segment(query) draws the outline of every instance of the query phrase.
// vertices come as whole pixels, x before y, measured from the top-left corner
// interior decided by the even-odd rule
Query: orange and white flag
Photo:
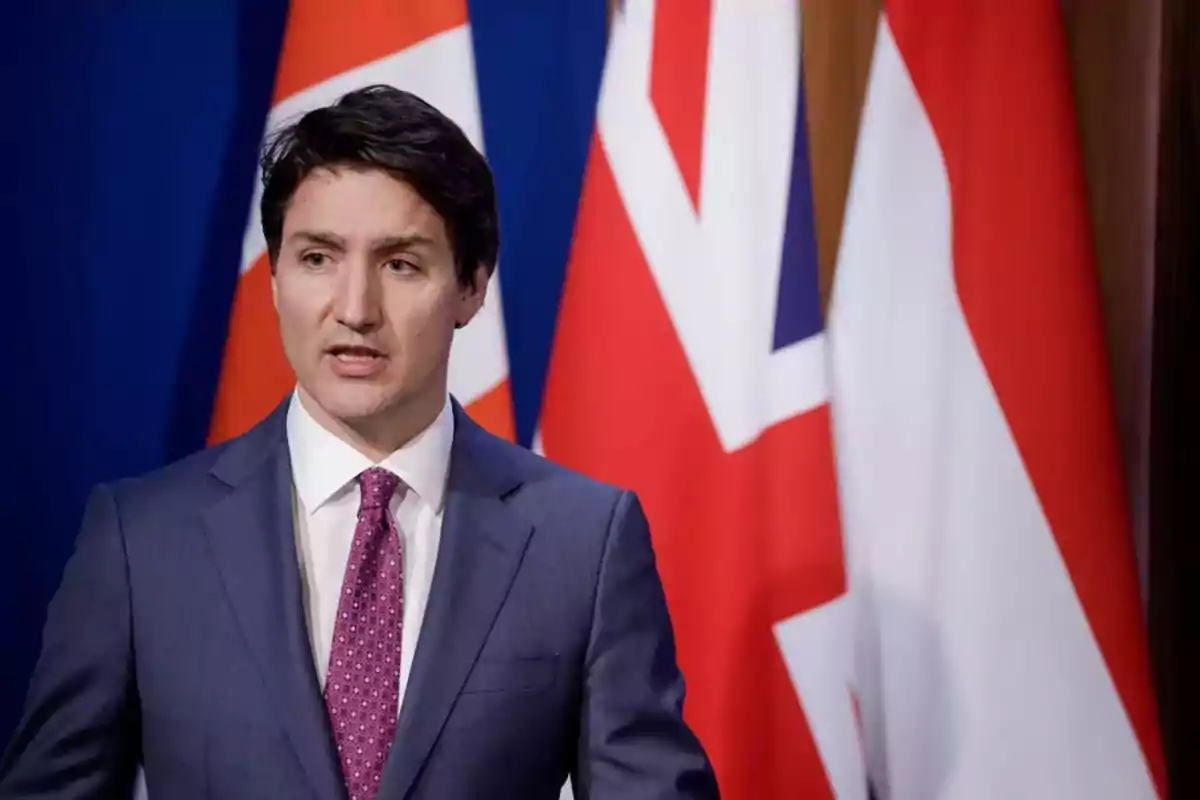
[[[868,767],[879,800],[1067,798],[1146,800],[1164,795],[1163,764],[1112,410],[1085,185],[1060,7],[1054,0],[887,0],[880,21],[850,191],[829,319],[833,414],[850,586],[858,628],[858,688]]]
[[[267,127],[268,132],[315,108],[331,104],[348,91],[379,82],[415,93],[454,120],[478,149],[483,150],[472,43],[465,0],[360,0],[351,6],[331,0],[294,0],[290,7]],[[261,175],[257,176],[210,431],[210,442],[220,442],[244,432],[268,414],[294,386],[295,378],[283,352],[271,297],[270,274],[259,210]],[[491,431],[512,440],[514,433],[498,276],[494,274],[484,308],[469,325],[456,333],[450,361],[449,389],[475,419]]]

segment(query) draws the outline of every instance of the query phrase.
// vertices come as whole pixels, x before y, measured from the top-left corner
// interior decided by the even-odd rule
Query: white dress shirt
[[[445,488],[454,429],[450,398],[435,421],[412,440],[377,464],[318,423],[304,407],[297,394],[293,393],[287,416],[287,434],[295,494],[294,521],[306,616],[316,671],[323,691],[326,678],[339,600],[361,500],[357,475],[376,465],[394,472],[408,488],[400,487],[389,505],[403,544],[403,605],[400,695],[401,706],[433,578],[440,538]]]

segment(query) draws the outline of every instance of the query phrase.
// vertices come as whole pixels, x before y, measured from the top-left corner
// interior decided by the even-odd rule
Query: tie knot
[[[400,483],[399,477],[388,470],[378,467],[373,467],[363,472],[359,477],[361,489],[361,509],[369,509],[386,508],[390,500]]]

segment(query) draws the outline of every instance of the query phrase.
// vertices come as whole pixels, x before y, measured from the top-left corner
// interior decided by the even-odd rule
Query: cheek
[[[435,358],[447,347],[452,336],[455,316],[453,305],[442,296],[423,303],[406,305],[403,309],[394,309],[391,315],[392,325],[396,338],[402,349],[408,348],[412,351],[409,355],[424,358]]]
[[[286,348],[293,352],[298,347],[317,334],[319,326],[319,316],[318,309],[314,304],[310,295],[299,291],[289,291],[285,288],[277,292],[276,308],[279,320],[280,331]]]
[[[298,323],[302,316],[302,310],[290,301],[286,296],[281,294],[277,302],[277,312],[281,333],[286,337],[293,336],[301,330],[303,326]]]

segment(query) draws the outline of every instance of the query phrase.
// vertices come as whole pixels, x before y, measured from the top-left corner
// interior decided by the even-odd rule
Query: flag
[[[465,0],[360,0],[351,5],[333,0],[293,0],[289,10],[267,131],[318,107],[331,104],[347,92],[372,83],[384,83],[415,93],[454,120],[478,149],[483,147],[472,43]],[[283,352],[271,298],[269,267],[259,211],[262,183],[257,178],[211,425],[210,441],[218,442],[243,432],[269,413],[293,387],[296,380]],[[493,275],[486,303],[473,321],[455,334],[449,369],[449,388],[474,419],[502,437],[513,439],[513,425],[498,273]]]
[[[752,799],[786,797],[864,797],[850,674],[852,653],[827,397],[826,360],[818,297],[805,117],[800,68],[800,21],[795,0],[763,0],[750,7],[738,0],[626,0],[613,20],[593,139],[548,373],[541,423],[541,445],[549,458],[637,492],[647,512],[687,687],[685,714],[713,761],[724,797]]]
[[[1060,11],[1054,0],[891,0],[881,16],[851,183],[829,319],[833,413],[850,576],[860,634],[858,687],[869,771],[881,800],[944,798],[1151,798],[1165,792],[1126,501],[1119,464],[1082,167]]]

